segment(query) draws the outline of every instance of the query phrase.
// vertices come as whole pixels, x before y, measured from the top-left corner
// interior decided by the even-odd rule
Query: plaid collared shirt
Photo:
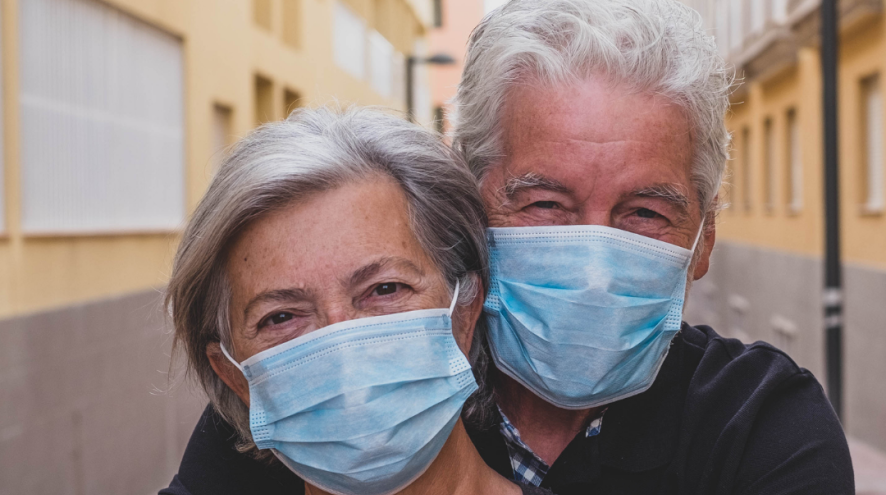
[[[531,448],[522,441],[519,431],[499,408],[499,412],[502,418],[502,422],[499,428],[507,447],[513,472],[514,481],[535,486],[540,486],[550,467],[533,452]],[[605,407],[592,419],[585,432],[585,437],[592,437],[597,435],[601,432],[603,416],[606,411]]]

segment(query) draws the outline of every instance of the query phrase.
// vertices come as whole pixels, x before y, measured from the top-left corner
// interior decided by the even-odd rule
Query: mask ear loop
[[[460,287],[460,282],[461,281],[457,280],[456,285],[452,299],[452,301],[449,308],[449,314],[450,318],[451,318],[457,303]]]
[[[226,349],[223,343],[220,342],[220,347],[225,357],[239,370],[245,375],[243,368],[238,362],[233,359]]]
[[[706,218],[703,216],[701,221],[701,225],[694,242],[691,251],[694,253],[698,245],[705,228],[705,222]]]
[[[704,215],[701,220],[701,225],[698,231],[695,239],[691,249],[691,255],[688,263],[691,264],[695,256],[696,247],[697,248],[705,228],[705,222],[706,218]]]

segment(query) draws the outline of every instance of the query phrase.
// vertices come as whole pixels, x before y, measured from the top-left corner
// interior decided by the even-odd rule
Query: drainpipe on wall
[[[838,110],[837,91],[838,27],[837,0],[821,0],[821,51],[823,86],[824,168],[825,230],[825,284],[823,296],[826,355],[827,383],[828,396],[837,415],[842,419],[843,394],[842,379],[843,355],[842,347],[843,308],[841,264],[840,259],[839,193],[838,180]]]

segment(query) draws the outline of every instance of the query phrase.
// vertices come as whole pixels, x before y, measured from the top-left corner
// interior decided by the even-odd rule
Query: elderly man
[[[491,227],[488,233],[491,277],[485,309],[486,352],[472,357],[480,388],[462,412],[471,438],[485,462],[507,478],[552,489],[555,494],[613,494],[854,493],[852,469],[843,429],[814,377],[777,349],[762,343],[748,345],[718,336],[713,329],[682,324],[683,300],[690,284],[706,274],[715,238],[715,218],[729,141],[724,121],[731,78],[696,13],[673,0],[514,0],[485,19],[471,37],[465,73],[457,95],[458,115],[454,144],[479,179]],[[282,486],[296,485],[290,474],[259,465],[224,448],[224,423],[197,428],[180,473],[196,483],[223,485],[234,476]]]
[[[731,78],[695,12],[673,0],[514,0],[482,21],[470,40],[467,63],[457,97],[458,117],[454,143],[479,179],[490,222],[491,284],[485,308],[493,363],[486,387],[494,390],[495,404],[468,410],[476,428],[473,439],[489,465],[524,482],[549,487],[557,494],[615,493],[854,493],[851,462],[842,428],[816,379],[779,350],[762,343],[748,345],[718,336],[711,328],[680,324],[687,286],[707,273],[714,242],[718,194],[730,140],[724,124]]]

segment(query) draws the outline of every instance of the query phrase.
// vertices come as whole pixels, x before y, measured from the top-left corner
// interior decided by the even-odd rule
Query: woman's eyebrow
[[[405,270],[419,276],[423,276],[424,272],[420,267],[410,260],[402,257],[384,257],[363,266],[356,270],[346,279],[345,284],[349,286],[355,286],[363,283],[385,269],[394,268]]]
[[[310,290],[299,288],[285,288],[283,289],[275,289],[261,292],[251,299],[245,307],[243,311],[243,315],[244,321],[247,321],[251,311],[257,306],[263,303],[272,302],[289,302],[300,301],[310,299],[312,295]]]

